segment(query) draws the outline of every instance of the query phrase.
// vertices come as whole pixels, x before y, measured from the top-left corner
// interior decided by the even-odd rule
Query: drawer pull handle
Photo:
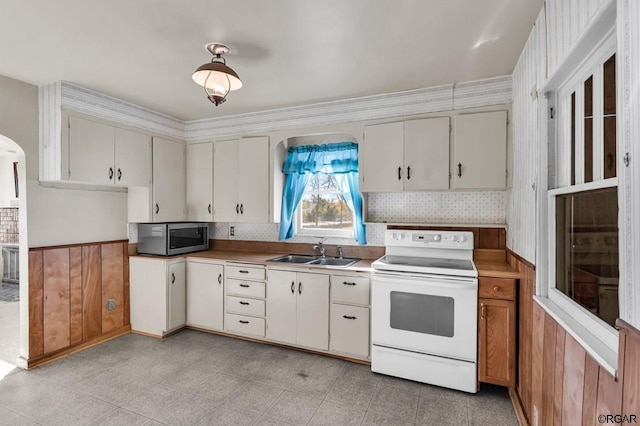
[[[173,272],[171,275],[171,284],[174,284],[176,279],[175,276],[175,275]]]
[[[483,304],[481,304],[481,319],[484,320],[485,318],[485,305]]]
[[[302,292],[302,284],[303,283],[299,282],[298,287],[298,292],[301,296]]]
[[[493,289],[496,293],[497,292],[499,291],[499,287],[498,286],[494,286]]]
[[[247,274],[250,272],[247,270],[239,270],[239,273],[243,274]]]
[[[293,295],[295,292],[295,283],[296,282],[292,281],[291,286],[291,291]]]
[[[222,282],[222,274],[219,274],[218,277],[218,282],[221,286]]]
[[[246,284],[240,284],[240,287],[247,288],[251,287],[250,286]]]
[[[245,324],[249,324],[249,321],[243,320],[239,320],[240,323]]]
[[[356,283],[354,282],[349,282],[343,281],[343,284],[349,286],[356,286]]]
[[[248,302],[240,301],[239,303],[242,305],[250,305],[250,303]]]
[[[353,316],[343,315],[343,318],[351,320],[354,320],[358,318],[354,316]]]

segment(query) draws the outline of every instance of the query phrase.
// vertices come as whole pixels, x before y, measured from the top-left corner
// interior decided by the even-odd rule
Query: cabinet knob
[[[208,213],[211,214],[212,210],[212,206],[210,203],[208,206]]]
[[[112,180],[113,179],[114,171],[112,167],[110,167],[109,170],[108,174],[109,180]]]
[[[291,291],[293,295],[295,292],[295,283],[296,282],[292,281],[291,286]]]
[[[461,178],[462,176],[462,164],[460,163],[458,163],[458,177]]]
[[[302,284],[303,283],[299,282],[298,287],[298,292],[301,296],[302,292]]]
[[[407,168],[407,180],[410,180],[411,178],[410,171],[411,173],[411,168],[409,165]]]
[[[251,287],[247,284],[240,284],[240,287],[247,288]]]
[[[218,277],[218,282],[221,286],[222,282],[222,274],[219,274]]]
[[[243,320],[239,320],[240,323],[245,324],[249,324],[249,321]]]
[[[174,284],[175,282],[175,275],[173,272],[171,275],[171,283]]]
[[[351,286],[355,286],[356,284],[355,282],[351,282],[343,281],[343,285]]]
[[[493,288],[494,292],[498,292],[499,291],[499,287],[498,286],[494,286]]]
[[[398,167],[398,180],[401,180],[401,174],[402,168],[400,167]]]
[[[485,318],[485,307],[484,303],[481,303],[481,319],[484,320]]]
[[[343,315],[343,318],[351,320],[354,320],[358,318],[354,316],[353,316]]]
[[[118,168],[117,171],[117,177],[118,181],[120,181],[122,177],[122,172],[120,168]]]
[[[250,305],[250,303],[248,302],[243,301],[239,301],[240,304],[243,305]]]
[[[243,214],[243,204],[240,204],[240,214]]]
[[[236,207],[236,213],[239,214],[239,204],[237,204]]]
[[[159,206],[157,202],[155,205],[155,214],[158,214],[159,212]]]

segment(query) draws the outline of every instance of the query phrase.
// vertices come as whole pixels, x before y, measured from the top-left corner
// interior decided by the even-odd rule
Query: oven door
[[[392,348],[476,362],[477,357],[477,278],[456,278],[375,272],[372,278],[372,344]]]

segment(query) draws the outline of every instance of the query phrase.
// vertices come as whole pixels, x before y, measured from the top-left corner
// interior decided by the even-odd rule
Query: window
[[[572,318],[576,320],[611,350],[617,351],[617,334],[614,324],[619,315],[618,281],[619,271],[618,242],[618,181],[616,175],[616,75],[615,32],[602,42],[583,64],[554,94],[557,107],[556,139],[553,147],[555,170],[551,170],[548,195],[549,240],[548,261],[548,297]]]
[[[296,213],[298,234],[304,234],[321,236],[325,235],[349,237],[353,234],[354,212],[349,208],[343,193],[340,192],[337,179],[341,176],[328,173],[317,173],[310,178],[302,197],[301,202]]]

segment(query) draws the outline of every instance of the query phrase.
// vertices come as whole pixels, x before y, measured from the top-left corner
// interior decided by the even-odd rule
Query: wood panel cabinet
[[[151,182],[151,164],[152,158],[151,137],[144,134],[77,117],[71,116],[68,123],[69,139],[69,180],[87,183],[127,186],[149,186]]]
[[[223,283],[224,269],[223,265],[206,261],[196,260],[187,260],[187,325],[212,330],[223,330],[224,306],[224,287]]]
[[[452,189],[502,189],[506,187],[506,177],[507,171],[506,160],[507,138],[507,111],[495,111],[491,112],[459,115],[455,117],[453,149],[452,174]]]
[[[449,142],[450,126],[448,117],[441,117],[365,126],[362,150],[362,180],[361,188],[363,192],[392,192],[449,189]]]
[[[269,221],[269,137],[251,137],[231,140],[214,142],[214,184],[214,222],[244,222],[265,223]]]
[[[515,280],[511,279],[491,278],[480,277],[479,282],[479,314],[478,325],[479,329],[478,344],[478,371],[479,381],[511,387],[515,387],[516,373],[516,329]]]
[[[186,321],[186,284],[185,259],[167,260],[154,258],[130,257],[130,284],[131,326],[132,330],[157,336],[162,336],[185,325]]]
[[[187,145],[187,196],[186,196],[188,220],[193,221],[213,222],[213,143],[194,144]]]
[[[269,270],[269,274],[267,286],[267,328],[266,337],[271,340],[322,350],[328,350],[329,336],[329,275],[312,273],[278,270]]]

